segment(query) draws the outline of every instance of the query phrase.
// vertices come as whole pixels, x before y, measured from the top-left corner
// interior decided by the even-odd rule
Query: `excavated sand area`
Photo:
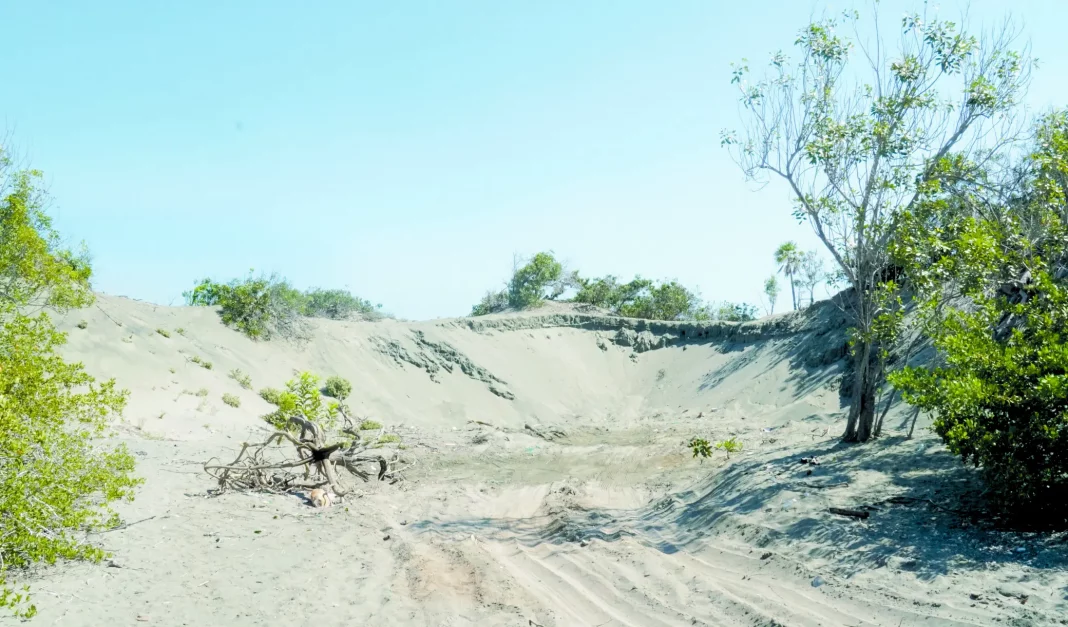
[[[39,625],[278,626],[621,626],[1066,625],[1066,550],[1062,537],[1002,532],[984,525],[971,502],[976,476],[947,453],[921,422],[913,439],[905,439],[904,413],[891,412],[888,434],[872,445],[839,445],[844,418],[840,395],[846,341],[841,316],[832,302],[747,324],[640,323],[556,304],[530,313],[412,323],[318,321],[307,343],[255,342],[224,326],[209,308],[171,308],[102,295],[95,306],[56,319],[69,336],[66,354],[100,378],[115,377],[132,395],[114,437],[128,444],[146,481],[134,502],[119,506],[127,526],[94,537],[114,558],[102,564],[62,564],[31,575]],[[254,390],[281,386],[297,369],[342,376],[353,382],[352,413],[379,421],[401,437],[400,452],[414,464],[401,482],[356,482],[356,491],[331,509],[314,509],[298,494],[208,493],[214,486],[201,467],[211,457],[231,459],[244,440],[262,439],[263,415],[272,409]],[[693,436],[740,439],[743,452],[699,462],[684,445]],[[251,376],[254,389],[244,390],[226,374],[237,367]],[[834,515],[830,506],[865,511],[867,519]],[[239,409],[222,403],[223,392],[241,397]],[[211,361],[210,371],[189,360]]]

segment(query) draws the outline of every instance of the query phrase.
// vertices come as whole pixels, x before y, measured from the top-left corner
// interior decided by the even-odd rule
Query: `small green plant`
[[[170,338],[171,337],[170,332],[165,329],[161,328],[157,328],[159,329],[156,329],[156,333],[166,338]]]
[[[657,373],[657,377],[656,379],[658,382],[663,380],[666,376],[666,372],[665,369],[659,369]]]
[[[374,430],[381,429],[382,427],[381,423],[378,422],[371,419],[365,419],[360,423],[359,428],[361,430]]]
[[[185,335],[185,329],[181,327],[179,327],[175,329],[175,332],[179,334],[180,335]]]
[[[206,397],[209,395],[210,391],[206,388],[201,388],[196,392],[196,396],[201,397]]]
[[[320,378],[309,372],[301,372],[298,377],[287,382],[285,391],[278,395],[276,405],[278,410],[264,416],[265,420],[277,428],[282,429],[289,429],[289,418],[298,413],[305,419],[327,429],[333,429],[336,425],[339,405],[336,401],[325,405],[319,386]]]
[[[222,401],[226,404],[234,408],[239,408],[241,403],[240,398],[233,394],[228,393],[224,393],[222,397]]]
[[[252,390],[252,384],[251,377],[239,369],[236,368],[231,370],[228,376],[239,384],[243,389]]]
[[[81,320],[81,321],[77,323],[77,328],[81,329],[83,330],[87,328],[88,324],[88,322],[84,320]]]
[[[390,434],[384,434],[378,438],[378,444],[398,443],[401,441],[401,437],[396,434],[388,433]]]
[[[343,401],[351,394],[352,388],[352,384],[347,380],[339,376],[329,376],[323,390],[324,394],[333,398],[339,401]]]
[[[266,387],[261,389],[258,393],[263,400],[273,405],[277,406],[281,404],[281,399],[284,391],[279,389]]]
[[[191,362],[196,364],[205,369],[212,370],[213,366],[212,362],[205,360],[198,356],[195,355],[189,359]]]
[[[173,374],[177,373],[176,372],[176,370],[174,367],[170,367],[172,368],[169,368],[169,372]]]
[[[694,457],[708,458],[712,456],[713,449],[725,451],[729,460],[731,453],[736,453],[742,450],[743,444],[734,437],[711,444],[708,440],[694,437],[688,444],[693,453]]]

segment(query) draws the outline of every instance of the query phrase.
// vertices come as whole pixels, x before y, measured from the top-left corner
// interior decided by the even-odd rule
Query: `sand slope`
[[[95,538],[115,554],[111,565],[63,565],[32,578],[42,624],[267,625],[484,625],[488,626],[805,625],[1056,625],[1065,614],[1065,550],[1057,539],[1000,533],[977,526],[957,495],[974,480],[927,435],[907,441],[895,433],[868,447],[842,447],[835,439],[842,427],[838,388],[844,340],[840,316],[832,304],[744,325],[645,324],[557,306],[531,313],[426,322],[318,322],[308,343],[253,342],[222,326],[210,309],[169,308],[103,295],[94,307],[56,320],[70,335],[67,355],[131,390],[131,403],[115,433],[137,454],[146,484],[135,503],[121,506],[129,526]],[[344,376],[355,385],[350,405],[359,416],[375,418],[402,436],[406,455],[419,463],[403,483],[363,485],[339,507],[315,511],[295,495],[229,494],[209,499],[201,464],[213,456],[226,457],[259,428],[269,407],[254,390],[281,384],[299,369]],[[683,445],[694,434],[717,439],[734,436],[746,445],[743,454],[698,463]],[[830,507],[871,507],[865,522],[829,514]],[[226,374],[236,367],[252,376],[254,391],[244,390]],[[241,397],[239,409],[221,403],[223,392]],[[210,371],[189,359],[212,362]],[[819,466],[800,462],[816,455]]]

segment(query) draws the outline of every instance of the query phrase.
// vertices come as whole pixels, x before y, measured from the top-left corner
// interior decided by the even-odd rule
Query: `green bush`
[[[373,305],[370,300],[365,300],[353,295],[346,290],[313,288],[304,293],[303,315],[311,317],[327,318],[337,320],[344,320],[356,315],[361,315],[372,318],[378,318],[384,315],[381,311],[382,304]]]
[[[384,434],[380,436],[377,442],[378,444],[399,443],[401,440],[400,436],[396,434]]]
[[[190,291],[184,294],[187,304],[193,306],[219,306],[222,321],[253,339],[269,339],[273,337],[292,338],[306,338],[307,328],[300,322],[304,304],[304,296],[284,280],[275,276],[265,277],[250,276],[242,280],[236,279],[224,284],[204,279]]]
[[[75,326],[80,329],[86,329],[88,326],[88,322],[84,320],[82,320]]]
[[[241,404],[240,398],[234,394],[228,393],[224,393],[222,396],[222,401],[226,404],[234,408],[239,408]]]
[[[79,364],[66,363],[56,350],[66,342],[66,336],[55,329],[46,312],[33,317],[26,313],[29,307],[43,306],[62,311],[85,307],[94,302],[89,283],[91,272],[86,253],[75,254],[62,248],[60,237],[43,208],[46,197],[38,185],[41,175],[35,171],[16,172],[0,151],[0,277],[0,430],[0,606],[27,618],[37,613],[24,586],[16,590],[10,577],[38,564],[53,564],[60,560],[101,560],[107,553],[86,540],[86,534],[116,526],[117,516],[110,506],[117,500],[130,499],[140,481],[133,476],[134,460],[123,445],[112,446],[99,441],[111,418],[123,410],[127,392],[118,390],[113,380],[99,384]]]
[[[327,429],[332,429],[336,427],[339,406],[336,402],[325,404],[319,386],[320,381],[319,377],[309,372],[301,372],[297,377],[286,383],[286,390],[277,395],[275,404],[278,410],[264,416],[266,421],[279,429],[285,430],[290,429],[289,418],[298,414],[307,420]]]
[[[744,303],[733,303],[727,302],[722,304],[716,309],[713,317],[718,320],[736,322],[741,322],[756,320],[757,309],[755,306]]]
[[[382,428],[382,424],[374,420],[370,419],[366,419],[361,422],[359,426],[359,430],[376,430]]]
[[[205,360],[198,356],[194,356],[190,358],[191,362],[196,364],[205,369],[209,370],[213,369],[213,363],[209,361]]]
[[[699,295],[675,281],[658,282],[638,277],[627,283],[620,283],[616,277],[611,275],[601,278],[579,279],[580,288],[572,301],[593,305],[625,317],[661,320],[706,320],[712,317]]]
[[[228,376],[240,385],[243,389],[251,390],[253,386],[252,385],[251,377],[239,369],[235,368],[229,372]]]
[[[275,388],[271,388],[262,388],[258,394],[264,401],[277,406],[281,404],[281,398],[285,391]]]
[[[557,260],[551,252],[542,252],[535,255],[524,263],[517,266],[505,289],[497,292],[491,291],[486,294],[481,301],[472,308],[471,316],[478,316],[501,312],[508,308],[520,310],[536,307],[544,301],[557,299],[572,287],[577,287],[579,279],[576,273],[565,272],[563,265]]]
[[[171,337],[170,333],[167,330],[160,328],[156,330],[157,334],[158,334],[166,338],[170,338]]]
[[[346,400],[351,393],[352,389],[352,384],[347,380],[339,376],[329,376],[323,390],[324,394],[340,401]]]
[[[500,312],[505,310],[509,307],[508,294],[504,291],[497,291],[499,292],[488,291],[481,301],[472,307],[471,316],[482,316]]]

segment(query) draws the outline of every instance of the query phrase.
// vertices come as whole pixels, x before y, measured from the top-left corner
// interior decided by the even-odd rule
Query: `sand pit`
[[[32,575],[39,625],[472,625],[497,626],[888,625],[1049,625],[1062,623],[1066,608],[1065,548],[1060,538],[1000,532],[982,525],[965,498],[975,481],[920,425],[914,439],[905,439],[904,414],[892,411],[889,434],[873,445],[846,447],[836,442],[843,425],[839,393],[845,337],[833,304],[742,325],[641,324],[562,307],[475,320],[319,322],[309,343],[253,342],[221,325],[213,310],[164,307],[103,295],[95,307],[56,319],[71,336],[65,354],[131,390],[130,404],[113,437],[127,442],[146,481],[135,502],[119,506],[127,525],[93,539],[115,555],[102,565],[63,564]],[[316,509],[297,494],[227,493],[216,497],[201,465],[211,457],[232,458],[243,441],[260,438],[268,405],[253,390],[281,386],[298,369],[352,380],[351,412],[380,422],[401,439],[387,445],[415,463],[401,482],[353,482],[354,491],[329,508]],[[743,452],[700,463],[684,445],[694,435],[742,440]],[[252,391],[227,376],[235,368],[249,374]],[[223,393],[240,397],[236,409],[221,401]],[[830,508],[863,512],[867,517],[837,515]]]

